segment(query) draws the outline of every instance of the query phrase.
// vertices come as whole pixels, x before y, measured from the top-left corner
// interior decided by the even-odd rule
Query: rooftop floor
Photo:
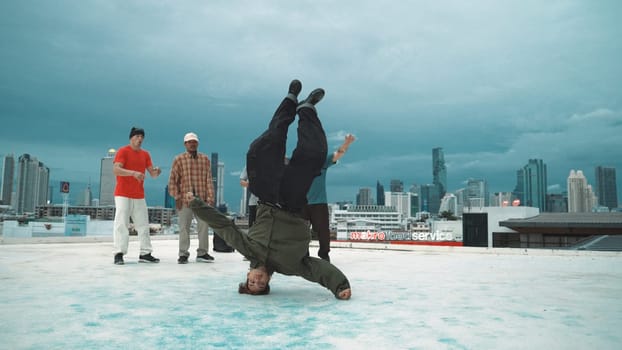
[[[327,289],[299,278],[274,274],[271,295],[257,297],[237,294],[237,285],[245,276],[249,264],[237,253],[213,253],[216,259],[214,264],[194,263],[194,250],[189,265],[176,264],[178,242],[174,239],[153,239],[154,255],[162,259],[161,264],[137,264],[138,243],[132,239],[125,266],[114,266],[110,242],[23,244],[0,244],[0,348],[12,349],[278,349],[282,348],[319,349],[617,349],[622,342],[622,253],[606,252],[406,246],[357,243],[334,243],[330,258],[346,273],[352,284],[353,295],[350,301],[338,301]],[[191,250],[197,249],[194,238]]]

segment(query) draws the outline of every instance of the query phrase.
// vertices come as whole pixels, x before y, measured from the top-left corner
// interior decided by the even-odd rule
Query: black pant
[[[289,126],[295,119],[297,105],[293,100],[285,98],[276,110],[267,130],[251,143],[247,156],[247,168],[249,183],[249,189],[262,201],[281,205],[289,210],[297,212],[301,211],[306,204],[306,195],[314,178],[319,175],[327,154],[327,143],[325,133],[314,109],[306,107],[298,110],[299,120],[297,134],[298,138],[296,147],[288,164],[284,164],[287,134]]]
[[[321,257],[327,256],[330,251],[330,239],[329,216],[328,206],[325,202],[320,204],[310,204],[306,206],[305,215],[310,221],[313,231],[317,233],[319,245],[318,255]]]

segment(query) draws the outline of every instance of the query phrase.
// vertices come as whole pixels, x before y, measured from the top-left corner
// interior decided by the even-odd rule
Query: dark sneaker
[[[123,254],[121,253],[116,253],[114,257],[114,264],[119,265],[124,265]]]
[[[321,101],[325,94],[325,91],[321,88],[319,88],[312,91],[307,98],[299,103],[299,107],[301,107],[306,104],[309,104],[314,105]]]
[[[188,256],[179,256],[178,260],[178,264],[187,264],[188,262]]]
[[[297,97],[300,92],[301,92],[302,86],[301,82],[299,80],[295,79],[290,82],[288,93],[293,95]]]
[[[149,253],[150,254],[140,255],[139,258],[139,262],[148,263],[159,263],[160,261],[160,259],[156,258]]]
[[[214,258],[208,254],[206,252],[206,254],[199,256],[197,256],[196,261],[197,262],[203,262],[207,263],[214,262]]]

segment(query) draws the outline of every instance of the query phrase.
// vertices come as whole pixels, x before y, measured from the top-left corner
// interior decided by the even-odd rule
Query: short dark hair
[[[266,295],[270,293],[270,288],[269,284],[266,284],[266,288],[262,291],[256,292],[251,291],[248,287],[248,278],[245,282],[241,282],[239,285],[239,289],[238,290],[239,294],[260,295]]]
[[[132,127],[131,131],[130,132],[129,136],[130,140],[133,136],[138,135],[142,135],[144,138],[145,134],[144,129],[136,127]]]

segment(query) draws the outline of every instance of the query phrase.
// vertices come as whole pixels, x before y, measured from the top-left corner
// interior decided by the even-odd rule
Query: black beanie
[[[132,127],[131,131],[130,132],[129,138],[131,139],[134,135],[142,135],[144,138],[145,134],[145,133],[143,129],[142,128]]]

